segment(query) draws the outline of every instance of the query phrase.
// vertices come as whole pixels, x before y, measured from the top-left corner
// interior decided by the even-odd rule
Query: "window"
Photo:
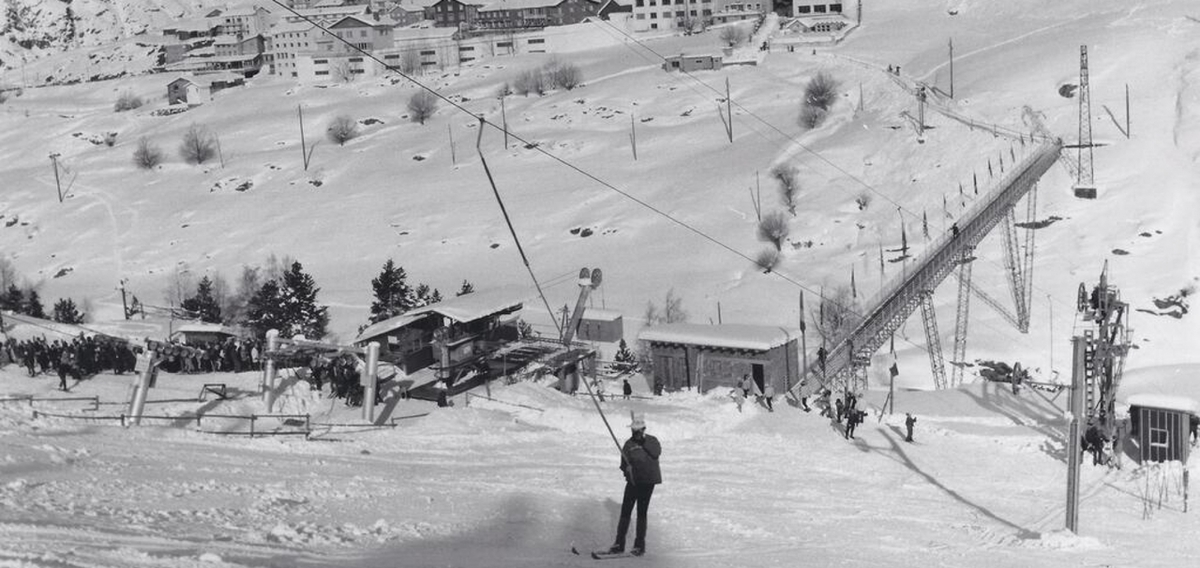
[[[811,7],[809,6],[798,6],[797,9],[797,13],[804,14],[812,13],[811,12]]]
[[[354,74],[363,74],[364,70],[360,68],[353,68],[355,69],[351,69],[351,73]]]
[[[639,20],[644,20],[645,18],[645,14],[643,13],[640,13],[636,14],[636,19]]]
[[[1168,430],[1157,428],[1150,428],[1150,446],[1153,448],[1169,448],[1169,435]]]
[[[420,52],[421,57],[422,56],[433,56],[437,53],[433,50],[424,50]]]
[[[814,12],[817,13],[826,13],[827,9],[825,5],[815,5],[814,8]]]
[[[644,7],[644,0],[636,0],[636,6],[639,7]]]
[[[685,17],[685,11],[681,10],[675,12],[675,16],[681,18]]]
[[[650,14],[650,19],[657,19],[658,17],[658,13],[655,12]]]
[[[320,76],[325,76],[329,75],[329,71],[327,70],[319,70],[315,72],[315,75]]]
[[[460,46],[460,52],[463,52],[474,51],[474,46]]]
[[[690,10],[690,16],[695,17],[697,16],[697,11],[695,10]]]
[[[470,57],[460,57],[460,61],[461,63],[465,63],[471,61],[472,61],[476,58]]]
[[[355,58],[350,58],[349,61],[353,63],[361,63],[364,59],[360,57],[353,57]]]
[[[837,13],[841,13],[842,11],[842,5],[840,4],[830,4],[829,6],[830,12]]]
[[[497,42],[496,47],[501,48],[511,48],[512,46],[512,41],[505,41],[503,42]]]
[[[658,29],[658,24],[656,23],[651,23],[650,26],[651,29]]]
[[[705,16],[710,16],[712,15],[712,11],[709,9],[705,9],[702,11],[702,15]]]
[[[545,40],[541,38],[537,38],[533,39],[529,39],[527,43],[531,45],[536,44],[544,44]]]
[[[314,59],[313,62],[315,64],[319,64],[317,65],[323,64],[327,64],[329,60],[325,59]]]

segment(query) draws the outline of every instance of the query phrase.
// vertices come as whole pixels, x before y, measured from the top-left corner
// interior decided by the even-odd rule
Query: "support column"
[[[279,331],[273,329],[268,331],[266,335],[267,343],[264,355],[265,360],[264,369],[265,376],[264,381],[264,401],[268,413],[273,412],[273,406],[275,399],[275,381],[277,372],[276,363],[274,357],[279,346]]]
[[[922,292],[920,301],[927,344],[927,349],[930,357],[931,369],[937,389],[946,389],[946,382],[944,361],[932,298],[932,291],[926,291]]]
[[[1072,382],[1070,397],[1071,420],[1068,432],[1067,448],[1068,454],[1068,471],[1065,522],[1066,529],[1078,534],[1078,515],[1080,472],[1082,458],[1080,445],[1081,441],[1080,425],[1083,415],[1083,393],[1084,383],[1083,379],[1086,361],[1086,339],[1075,336],[1072,340],[1073,348],[1073,359]]]
[[[147,396],[158,362],[157,352],[152,350],[147,350],[147,354],[146,366],[142,373],[140,374],[131,403],[129,413],[133,421],[133,425],[139,425],[142,417]]]
[[[953,349],[953,355],[950,387],[961,386],[964,372],[965,350],[967,338],[969,318],[970,287],[973,261],[967,260],[972,254],[972,249],[968,247],[963,252],[963,258],[959,267],[959,276],[958,301]]]
[[[375,404],[377,384],[376,379],[378,366],[380,343],[373,341],[368,344],[366,363],[361,379],[362,386],[364,387],[363,414],[364,419],[370,423],[374,423],[375,417]]]

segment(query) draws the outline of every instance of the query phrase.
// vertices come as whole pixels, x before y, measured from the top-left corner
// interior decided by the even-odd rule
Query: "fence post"
[[[253,438],[255,434],[255,422],[257,418],[253,413],[250,417],[250,433],[249,438]]]

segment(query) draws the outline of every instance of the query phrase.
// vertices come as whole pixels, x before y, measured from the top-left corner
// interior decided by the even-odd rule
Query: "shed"
[[[199,104],[210,99],[212,95],[219,91],[227,88],[244,84],[244,77],[231,73],[214,73],[202,75],[187,75],[179,77],[167,84],[167,99],[169,104],[185,103],[191,105]]]
[[[581,340],[603,342],[619,342],[623,337],[623,315],[619,312],[601,309],[586,308],[582,316],[577,332],[577,337]]]
[[[675,56],[666,57],[662,67],[666,71],[680,71],[689,73],[694,71],[705,70],[718,70],[722,68],[723,64],[723,57],[720,55],[705,54],[693,55],[680,54]]]
[[[1136,394],[1126,399],[1130,407],[1130,439],[1138,448],[1137,454],[1139,463],[1173,461],[1180,461],[1186,463],[1190,447],[1190,423],[1193,417],[1200,414],[1200,407],[1195,400],[1185,397],[1157,394]]]
[[[237,329],[218,324],[204,323],[193,323],[182,325],[175,329],[170,338],[179,340],[184,344],[196,346],[223,342],[228,338],[241,335]]]
[[[447,299],[376,323],[364,329],[354,341],[356,345],[363,345],[376,340],[381,344],[381,358],[397,365],[406,373],[410,374],[432,364],[436,360],[433,346],[435,329],[446,328],[446,334],[442,341],[447,351],[448,365],[455,366],[496,350],[502,344],[516,339],[518,335],[516,327],[500,321],[501,316],[512,314],[522,309],[523,303],[530,295],[526,289],[508,287],[479,291]]]
[[[761,391],[769,381],[780,394],[799,381],[799,352],[797,344],[798,331],[782,327],[733,324],[711,325],[677,323],[658,325],[644,329],[638,336],[639,340],[649,343],[650,348],[654,382],[669,390],[690,389],[694,387],[703,392],[720,387],[733,388],[740,377],[750,375]]]

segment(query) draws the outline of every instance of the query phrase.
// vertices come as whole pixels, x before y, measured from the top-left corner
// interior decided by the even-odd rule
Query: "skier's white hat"
[[[629,426],[631,429],[636,430],[645,429],[646,425],[643,414],[639,413],[635,413],[631,411],[631,422]]]

